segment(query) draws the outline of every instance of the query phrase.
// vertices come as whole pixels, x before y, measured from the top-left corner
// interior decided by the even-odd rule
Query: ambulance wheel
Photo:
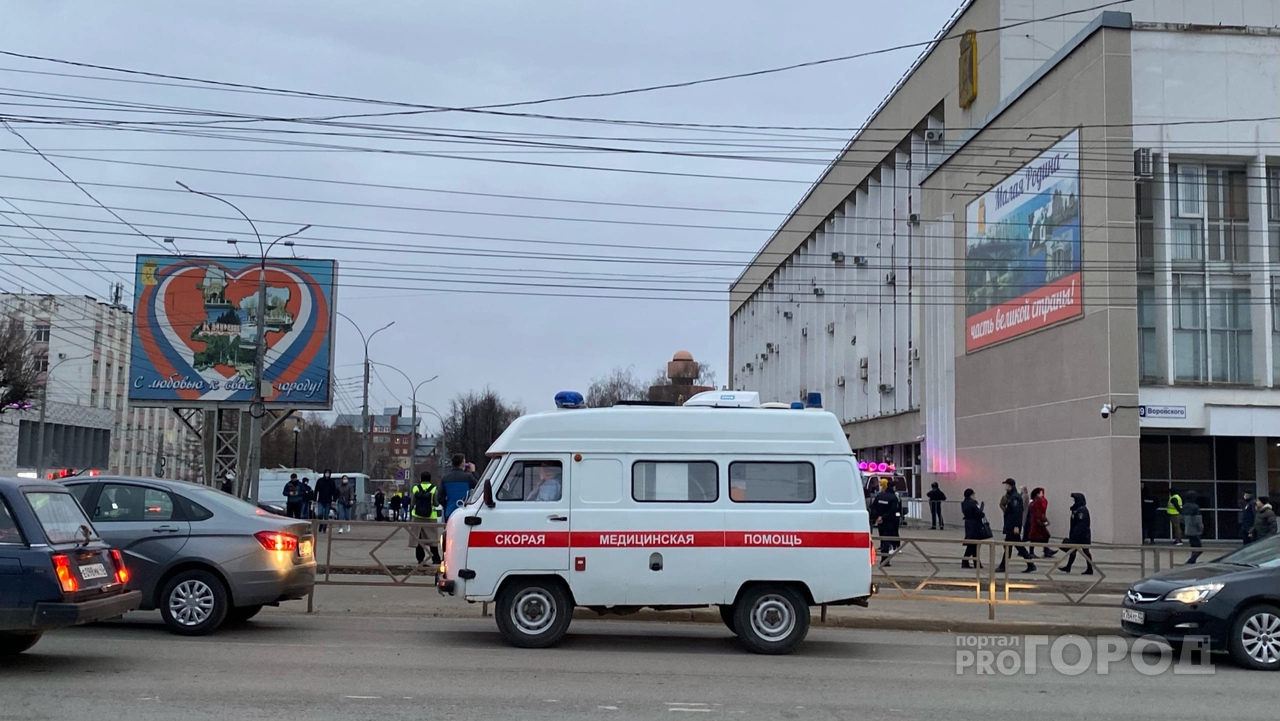
[[[791,653],[806,638],[810,623],[809,607],[803,596],[793,588],[786,586],[758,586],[744,590],[734,608],[734,620],[737,633],[749,651],[761,654],[782,655]]]
[[[498,595],[495,616],[500,633],[505,641],[513,646],[521,648],[547,648],[558,644],[567,631],[572,617],[573,607],[563,583],[556,579],[533,578],[529,579],[515,579],[505,584]]]
[[[733,633],[737,634],[735,622],[735,613],[734,606],[730,605],[719,605],[718,608],[721,618],[725,626]]]

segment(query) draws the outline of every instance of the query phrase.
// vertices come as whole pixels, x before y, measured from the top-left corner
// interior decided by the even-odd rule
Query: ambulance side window
[[[730,497],[732,501],[742,503],[812,503],[816,497],[815,471],[813,464],[806,462],[734,462],[729,465]]]
[[[688,502],[711,503],[718,499],[718,469],[716,463],[709,461],[639,461],[633,464],[632,497],[637,502]]]
[[[562,467],[560,461],[544,461],[532,460],[516,462],[511,468],[498,491],[496,499],[500,501],[554,502],[561,500],[563,492]]]

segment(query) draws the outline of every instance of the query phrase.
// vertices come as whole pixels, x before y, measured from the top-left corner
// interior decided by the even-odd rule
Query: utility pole
[[[363,403],[362,412],[362,465],[361,472],[368,477],[370,473],[370,459],[371,451],[370,447],[372,430],[370,421],[369,406],[370,373],[371,365],[369,357],[369,344],[376,335],[394,325],[393,321],[366,336],[361,328],[352,319],[341,312],[337,312],[337,315],[347,320],[357,331],[361,337],[364,349]]]
[[[253,394],[249,409],[250,423],[249,441],[250,445],[246,466],[242,473],[238,473],[237,480],[248,484],[248,500],[256,504],[258,496],[262,446],[263,420],[266,414],[265,403],[266,396],[264,371],[266,350],[265,334],[266,330],[265,318],[267,310],[267,286],[266,279],[268,254],[275,245],[283,241],[287,248],[295,244],[289,239],[307,230],[312,226],[307,225],[287,234],[278,237],[269,244],[265,244],[252,219],[233,203],[217,195],[193,189],[178,180],[177,185],[189,192],[216,200],[230,207],[248,222],[254,233],[259,245],[260,255]]]
[[[370,474],[371,437],[372,431],[369,409],[370,375],[370,363],[366,346],[364,362],[363,391],[363,418],[362,427],[364,431],[362,441],[362,467],[361,471],[367,478]]]

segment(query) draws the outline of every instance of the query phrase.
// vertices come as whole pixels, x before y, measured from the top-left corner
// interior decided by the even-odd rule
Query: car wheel
[[[725,626],[732,632],[736,634],[737,630],[735,625],[734,610],[734,606],[730,605],[719,605],[718,608],[721,618]]]
[[[1280,670],[1280,608],[1268,605],[1258,605],[1246,609],[1238,615],[1232,626],[1229,642],[1229,649],[1234,660],[1243,667],[1258,670]]]
[[[572,617],[573,608],[567,592],[561,582],[548,579],[516,579],[504,585],[498,596],[495,616],[500,633],[509,644],[521,648],[546,648],[558,644],[567,631]]]
[[[804,640],[809,629],[810,617],[808,604],[798,591],[788,586],[762,586],[749,589],[741,595],[734,609],[736,631],[750,652],[773,655],[789,654]]]
[[[163,619],[172,631],[180,635],[196,636],[210,634],[219,627],[228,615],[228,594],[220,579],[208,571],[198,570],[189,570],[176,575],[167,582],[162,593],[160,607]]]
[[[248,621],[255,617],[264,607],[263,605],[254,605],[250,606],[243,606],[230,609],[227,614],[226,623],[243,623]]]
[[[0,633],[0,656],[7,656],[20,654],[32,648],[42,637],[42,633],[14,634]]]

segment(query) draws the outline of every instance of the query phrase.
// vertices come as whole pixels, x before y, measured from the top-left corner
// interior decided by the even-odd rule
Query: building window
[[[1242,288],[1214,288],[1211,293],[1210,313],[1212,381],[1222,383],[1251,384],[1253,379],[1250,299],[1250,290]]]
[[[1174,276],[1174,351],[1175,379],[1179,381],[1204,382],[1208,379],[1207,367],[1205,315],[1205,295],[1202,276],[1181,274]]]
[[[758,503],[812,503],[816,497],[815,474],[813,464],[806,462],[736,462],[729,465],[730,498],[735,502]]]
[[[662,462],[640,461],[633,465],[632,498],[639,502],[715,502],[718,498],[718,467],[713,461],[690,461]]]
[[[49,370],[49,357],[47,353],[36,356],[35,361],[36,370],[40,373],[47,373]]]
[[[1273,386],[1280,386],[1280,277],[1273,277],[1272,282],[1272,333],[1273,355]]]
[[[51,327],[49,323],[40,323],[34,326],[34,342],[39,343],[46,343],[50,342],[51,331]]]
[[[1137,310],[1138,314],[1140,378],[1145,381],[1157,380],[1159,376],[1159,352],[1157,341],[1154,279],[1149,276],[1140,276],[1137,294]]]
[[[1280,263],[1280,168],[1273,168],[1268,170],[1267,180],[1268,232],[1271,262]]]
[[[1140,270],[1152,270],[1155,256],[1154,247],[1154,214],[1153,183],[1150,179],[1137,182],[1135,188],[1137,231],[1137,253]]]
[[[1248,243],[1248,220],[1247,175],[1243,169],[1210,168],[1206,176],[1208,196],[1208,257],[1210,261],[1247,262],[1249,258]]]
[[[1173,167],[1173,174],[1176,179],[1175,192],[1175,204],[1177,216],[1183,218],[1194,218],[1203,217],[1203,170],[1199,166],[1193,165],[1178,164]]]
[[[100,366],[100,362],[98,360],[94,360],[92,364],[92,380],[97,381],[99,377]]]

